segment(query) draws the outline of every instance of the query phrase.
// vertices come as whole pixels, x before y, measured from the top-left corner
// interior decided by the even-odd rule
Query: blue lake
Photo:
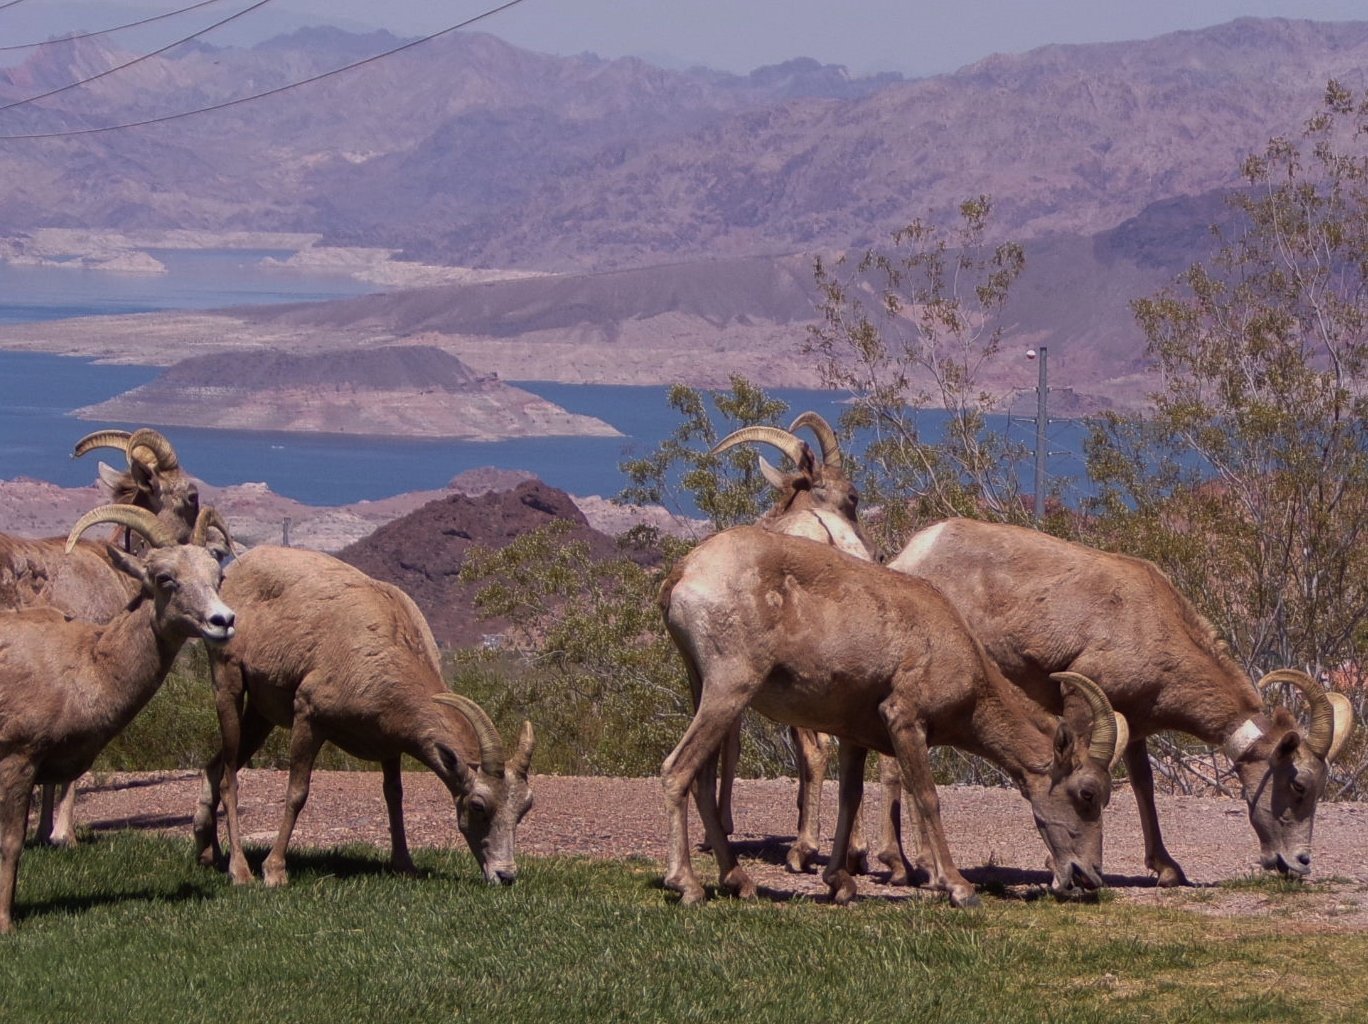
[[[263,480],[274,491],[309,504],[330,505],[385,497],[406,491],[438,488],[463,470],[487,466],[525,470],[570,493],[613,496],[627,484],[617,465],[626,457],[648,453],[677,426],[678,415],[668,407],[665,388],[518,382],[522,386],[574,412],[598,416],[623,433],[623,438],[540,438],[488,443],[389,439],[170,428],[166,430],[188,468],[216,486]],[[74,316],[179,309],[220,308],[240,304],[329,299],[376,290],[345,277],[260,268],[263,252],[157,253],[170,270],[165,275],[130,275],[45,268],[0,268],[0,323],[32,322]],[[28,476],[70,486],[89,484],[95,477],[94,456],[78,461],[68,458],[74,441],[97,427],[145,425],[87,422],[68,415],[72,409],[102,401],[156,377],[156,368],[93,364],[85,360],[43,354],[0,352],[0,479]],[[1052,472],[1064,475],[1079,474],[1077,426],[1058,424],[1052,430]],[[834,420],[840,411],[839,397],[828,391],[780,390],[772,391],[794,410],[813,409]],[[1013,437],[1033,444],[1033,425],[1010,424]]]

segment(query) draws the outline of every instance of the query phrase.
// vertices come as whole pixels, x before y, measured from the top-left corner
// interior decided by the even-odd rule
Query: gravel
[[[1137,815],[1131,792],[1122,784],[1106,813],[1106,878],[1120,902],[1184,908],[1206,914],[1266,916],[1341,928],[1368,929],[1368,804],[1324,803],[1317,813],[1313,883],[1294,895],[1267,889],[1216,885],[1258,873],[1258,847],[1242,800],[1161,795],[1159,809],[1166,845],[1195,884],[1191,889],[1159,890],[1145,869]],[[664,863],[668,822],[657,779],[534,776],[535,806],[519,829],[519,853],[528,856],[644,857]],[[1049,880],[1043,868],[1046,851],[1033,825],[1028,804],[1013,790],[952,785],[940,789],[942,814],[956,864],[974,884],[1001,887],[1008,899],[1038,896]],[[765,898],[826,897],[826,890],[817,874],[793,875],[783,869],[783,857],[795,824],[797,787],[793,779],[743,780],[737,783],[734,844]],[[134,827],[188,838],[199,787],[198,772],[106,774],[81,790],[77,821],[100,832]],[[379,773],[318,771],[293,839],[294,847],[324,847],[357,841],[387,848],[388,834]],[[459,844],[450,796],[430,772],[405,773],[406,826],[412,847]],[[240,808],[247,843],[269,845],[278,826],[286,780],[284,771],[246,770],[240,781]],[[885,886],[877,874],[859,879],[861,899],[943,898],[932,892]],[[869,786],[864,811],[865,834],[877,839],[877,788]],[[835,818],[835,784],[828,781],[824,794],[824,841]],[[715,877],[711,856],[695,851],[695,862],[706,883]],[[697,844],[702,828],[691,813],[691,836]]]

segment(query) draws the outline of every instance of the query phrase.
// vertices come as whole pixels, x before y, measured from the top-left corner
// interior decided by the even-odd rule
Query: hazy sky
[[[519,6],[481,22],[480,28],[529,49],[563,55],[591,51],[606,57],[635,55],[670,65],[698,63],[739,73],[801,55],[843,65],[858,73],[891,69],[915,76],[950,71],[995,52],[1020,52],[1053,42],[1090,42],[1146,38],[1171,31],[1209,26],[1247,15],[1331,20],[1368,20],[1368,0],[936,0],[550,0],[524,0]],[[280,8],[343,17],[359,24],[379,24],[406,35],[430,32],[497,5],[496,0],[280,0]]]
[[[1149,38],[1170,31],[1206,27],[1245,15],[1338,20],[1368,19],[1368,0],[926,0],[525,0],[517,6],[475,26],[527,49],[556,54],[596,53],[604,57],[635,55],[670,68],[698,64],[740,73],[800,56],[843,65],[858,74],[891,70],[914,76],[951,71],[996,52],[1018,53],[1049,43],[1075,43]],[[431,33],[499,5],[500,0],[277,0],[204,37],[207,43],[241,46],[306,24],[331,23],[354,29],[386,28],[403,37]],[[83,30],[93,30],[187,6],[192,0],[26,0],[9,7],[0,0],[0,46]],[[116,43],[136,52],[175,39],[248,6],[250,0],[225,0],[145,30],[154,44],[122,33]],[[0,53],[0,65],[21,60],[24,52]]]

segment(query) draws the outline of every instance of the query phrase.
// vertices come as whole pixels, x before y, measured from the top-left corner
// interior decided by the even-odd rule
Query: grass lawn
[[[120,832],[69,851],[29,848],[21,865],[17,933],[0,939],[0,1021],[235,1022],[478,1021],[482,1024],[575,1021],[712,1022],[954,1022],[1347,1021],[1368,1020],[1362,965],[1368,964],[1368,934],[1299,927],[1294,913],[1279,921],[1142,909],[1109,900],[1080,906],[985,897],[981,911],[954,911],[942,900],[866,901],[844,909],[815,902],[716,899],[701,907],[682,908],[660,887],[660,866],[648,863],[523,858],[520,883],[502,891],[484,885],[469,854],[416,851],[420,880],[392,877],[381,852],[361,847],[292,855],[288,889],[232,888],[222,876],[194,866],[184,841]]]

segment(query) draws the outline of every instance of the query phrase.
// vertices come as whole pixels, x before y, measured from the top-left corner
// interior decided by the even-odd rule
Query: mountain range
[[[562,339],[629,347],[643,333],[691,354],[718,335],[757,366],[794,358],[802,324],[812,320],[811,258],[881,244],[912,218],[950,219],[963,198],[992,195],[994,236],[1025,242],[1028,268],[1011,310],[1016,340],[1066,351],[1079,380],[1107,400],[1134,391],[1144,358],[1127,306],[1202,255],[1244,158],[1278,135],[1295,136],[1333,77],[1360,91],[1368,82],[1368,24],[1242,19],[1221,26],[1126,43],[1045,47],[1022,55],[990,57],[955,73],[915,81],[889,75],[861,79],[805,58],[740,76],[704,70],[666,71],[634,59],[560,58],[521,51],[485,34],[456,34],[270,98],[148,127],[6,143],[0,150],[0,222],[12,234],[45,226],[307,232],[331,244],[386,246],[428,263],[550,271],[558,276],[353,301],[331,310],[260,312],[336,326],[343,321],[403,342],[417,332],[500,341],[525,370],[529,351]],[[43,101],[17,102],[128,59],[92,40],[49,45],[1,76],[0,136],[88,130],[215,104],[289,84],[398,44],[392,36],[308,28],[246,49],[189,45]],[[487,346],[483,363],[454,341],[446,347],[481,371],[517,378]],[[610,372],[619,359],[608,351],[585,365]]]

